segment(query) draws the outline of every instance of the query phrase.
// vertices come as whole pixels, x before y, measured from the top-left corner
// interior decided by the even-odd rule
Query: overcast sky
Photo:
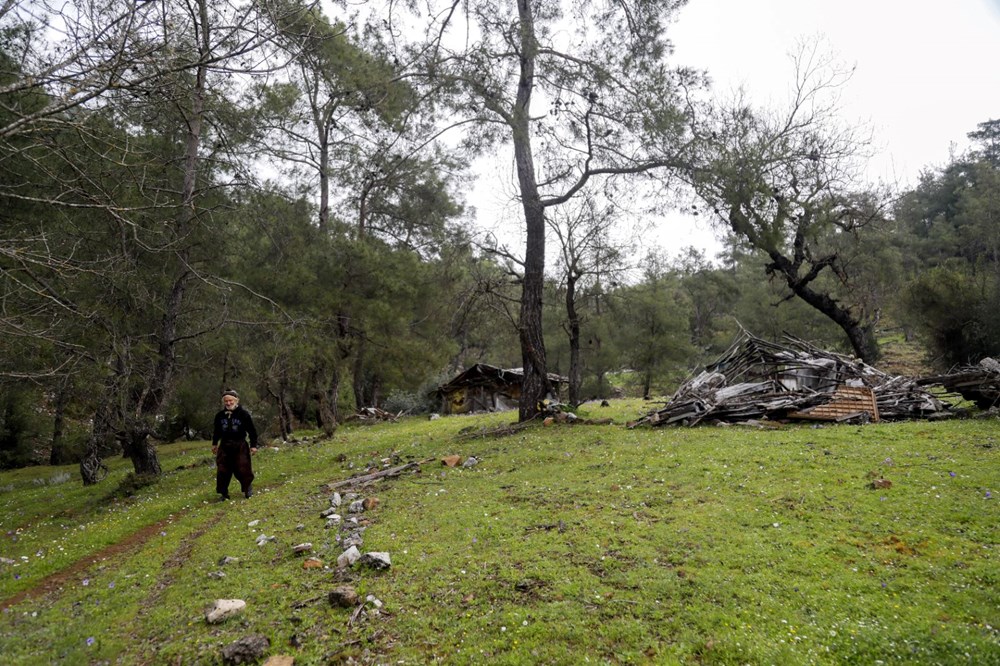
[[[790,55],[800,40],[822,39],[836,58],[857,69],[840,97],[846,121],[869,122],[875,136],[877,156],[871,164],[870,177],[896,183],[902,189],[913,185],[922,169],[947,164],[952,147],[960,153],[969,146],[966,136],[979,122],[1000,118],[1000,0],[752,0],[690,0],[670,32],[676,48],[673,62],[708,70],[715,90],[723,92],[743,85],[758,103],[780,105],[787,97],[792,76]],[[701,245],[708,234],[707,229],[673,230],[665,247],[673,251],[686,244]]]
[[[780,107],[787,99],[793,77],[790,55],[801,40],[822,40],[825,51],[856,71],[840,94],[845,121],[867,123],[873,131],[877,156],[871,164],[870,176],[907,188],[915,184],[921,169],[946,165],[952,148],[960,152],[969,146],[966,135],[981,122],[1000,117],[1000,0],[690,0],[668,32],[676,48],[672,63],[708,70],[715,92],[723,94],[742,85],[759,104]],[[503,236],[512,231],[517,239],[520,211],[511,202],[513,174],[496,179],[511,170],[507,156],[491,167],[469,201],[480,208],[480,220]],[[705,222],[673,215],[658,234],[660,246],[672,254],[691,244],[713,253],[718,246]]]

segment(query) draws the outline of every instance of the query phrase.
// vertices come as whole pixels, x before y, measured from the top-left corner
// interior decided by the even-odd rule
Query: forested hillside
[[[526,369],[520,418],[532,418],[552,372],[570,379],[564,399],[573,403],[620,394],[666,395],[694,368],[726,349],[741,327],[765,339],[788,332],[822,346],[885,363],[885,342],[905,342],[909,361],[897,368],[944,369],[1000,353],[1000,121],[987,119],[969,132],[977,147],[941,168],[928,168],[914,190],[898,191],[865,182],[855,170],[866,149],[864,134],[844,125],[823,95],[843,82],[838,72],[807,69],[791,107],[771,110],[717,102],[705,76],[672,61],[667,33],[677,2],[580,3],[607,28],[603,35],[552,29],[572,17],[524,2],[497,13],[491,3],[468,2],[461,21],[450,11],[413,14],[396,5],[388,19],[372,2],[353,10],[292,0],[256,3],[83,1],[67,6],[13,1],[0,6],[0,467],[79,463],[84,484],[101,480],[107,457],[126,455],[137,474],[159,476],[157,442],[207,437],[222,389],[235,388],[270,438],[313,427],[329,433],[362,406],[415,413],[436,410],[430,391],[473,362]],[[475,157],[513,149],[512,174],[492,174],[498,190],[512,187],[525,217],[513,223],[522,244],[507,246],[482,229],[475,202],[466,199]],[[671,229],[652,226],[657,212],[683,206],[711,220],[726,248],[718,256],[668,247]]]

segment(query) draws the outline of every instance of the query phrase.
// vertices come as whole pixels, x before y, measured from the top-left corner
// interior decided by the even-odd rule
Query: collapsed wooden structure
[[[886,374],[854,358],[826,351],[788,335],[781,344],[766,341],[743,332],[729,349],[715,362],[683,384],[663,407],[648,414],[633,425],[694,425],[706,422],[725,422],[811,420],[842,422],[862,422],[950,416],[952,406],[932,394],[926,385],[914,379]]]
[[[948,374],[922,378],[917,381],[922,385],[929,386],[940,386],[946,391],[959,394],[965,399],[975,403],[978,408],[985,410],[1000,406],[1000,361],[988,357],[981,360],[978,364],[961,367]]]
[[[438,387],[434,393],[440,401],[442,414],[463,414],[477,412],[490,412],[517,409],[523,377],[523,368],[504,369],[485,364],[476,364],[468,368],[448,382]],[[557,398],[561,385],[569,383],[567,378],[550,372],[548,378],[554,392],[549,398]]]

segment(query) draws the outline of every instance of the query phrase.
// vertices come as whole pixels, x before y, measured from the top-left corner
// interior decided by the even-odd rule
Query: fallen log
[[[437,460],[436,458],[429,458],[419,461],[415,461],[398,466],[363,475],[352,477],[348,479],[327,484],[323,488],[328,491],[331,491],[350,486],[365,484],[378,479],[396,477],[407,471],[418,468],[422,465]]]

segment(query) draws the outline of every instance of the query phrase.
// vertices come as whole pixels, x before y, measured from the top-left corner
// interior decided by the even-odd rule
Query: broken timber
[[[422,465],[437,460],[434,458],[429,458],[419,461],[415,461],[394,467],[363,475],[353,477],[340,481],[329,483],[324,486],[324,490],[331,491],[346,487],[365,484],[379,479],[396,477],[409,470],[417,469]]]
[[[810,420],[863,422],[950,415],[952,406],[938,398],[916,380],[886,374],[854,358],[822,350],[792,336],[785,336],[784,344],[769,342],[743,332],[729,349],[714,363],[684,383],[662,408],[650,413],[631,425],[696,425],[703,422],[739,423],[761,419],[773,421]]]

